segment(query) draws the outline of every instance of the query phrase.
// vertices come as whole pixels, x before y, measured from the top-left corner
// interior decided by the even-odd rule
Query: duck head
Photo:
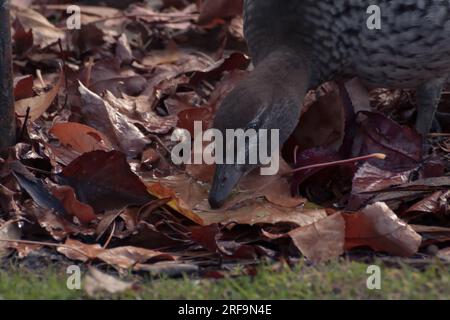
[[[251,171],[262,166],[259,156],[256,162],[250,160],[250,154],[262,147],[268,149],[263,151],[269,154],[280,151],[276,148],[282,146],[296,128],[300,115],[302,102],[307,90],[307,73],[304,68],[288,68],[284,60],[279,62],[275,60],[260,64],[250,76],[239,84],[224,100],[219,108],[214,121],[214,129],[218,129],[224,138],[223,152],[226,163],[216,165],[212,187],[209,194],[209,202],[212,208],[216,209],[222,206],[242,177]],[[257,132],[257,140],[246,139],[244,144],[236,144],[236,140],[227,139],[227,132],[234,131],[237,137],[240,128],[242,133]],[[238,161],[238,155],[244,155],[245,161]],[[277,142],[273,138],[272,133],[277,131]],[[260,135],[262,128],[267,134]],[[234,155],[229,159],[230,152]],[[255,149],[255,141],[257,141],[257,148]],[[263,139],[267,139],[264,144]]]

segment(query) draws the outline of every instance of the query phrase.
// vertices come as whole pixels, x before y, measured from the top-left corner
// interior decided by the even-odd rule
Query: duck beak
[[[239,170],[233,165],[225,165],[217,165],[213,181],[212,187],[209,194],[209,201],[211,208],[215,209],[219,209],[225,202],[232,192],[234,188],[238,183],[240,179],[244,174],[243,172]]]

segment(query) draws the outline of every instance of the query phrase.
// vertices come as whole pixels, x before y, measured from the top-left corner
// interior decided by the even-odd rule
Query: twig
[[[68,79],[66,75],[67,71],[67,67],[66,60],[64,57],[63,47],[62,46],[62,42],[60,38],[58,40],[58,44],[61,56],[61,59],[63,63],[63,73],[65,84],[65,98],[63,106],[65,110],[66,106],[67,108],[68,98]]]
[[[164,18],[172,18],[197,19],[200,14],[190,14],[174,12],[172,13],[155,13],[137,14],[131,15],[133,14],[124,14],[100,18],[97,20],[89,22],[88,24],[93,24],[110,20],[120,19],[125,18],[144,17],[148,17],[153,18],[151,17]],[[67,9],[65,6],[56,4],[56,5],[49,4],[44,7],[48,9],[53,10],[66,11]],[[37,10],[43,7],[39,5],[34,5],[30,7]]]
[[[103,249],[106,249],[111,241],[115,231],[116,227],[116,222],[114,221],[113,223],[111,232],[108,238],[103,247]]]
[[[41,84],[42,88],[43,89],[47,88],[47,86],[42,76],[42,73],[40,69],[37,69],[36,71],[36,75]]]
[[[24,167],[31,171],[37,172],[43,174],[48,175],[50,175],[53,174],[49,171],[44,170],[36,168],[29,166],[24,165]]]
[[[29,119],[30,111],[31,110],[29,106],[28,105],[26,112],[23,124],[21,129],[20,136],[18,140],[20,141],[22,140],[26,130],[27,123]]]
[[[427,135],[430,137],[450,137],[450,133],[431,133]]]
[[[294,149],[293,156],[294,154],[294,162],[296,166],[297,163],[297,157],[299,149],[299,145],[296,145]]]
[[[157,135],[151,134],[146,135],[151,139],[152,139],[164,149],[169,155],[171,154],[171,150],[167,147]]]
[[[181,15],[169,14],[160,13],[156,14],[133,14],[135,15],[126,14],[115,16],[107,17],[92,21],[87,24],[94,24],[101,23],[113,20],[127,19],[146,18],[171,18],[174,20],[169,22],[173,23],[189,21],[190,20],[194,20],[198,18],[198,15],[190,14],[192,15],[180,14]]]
[[[306,166],[294,169],[282,175],[286,176],[294,174],[298,172],[313,169],[326,167],[352,163],[360,161],[366,161],[372,159],[377,159],[384,160],[386,159],[386,155],[381,153],[375,153],[373,154],[349,159],[330,162]]]
[[[92,71],[92,69],[94,65],[94,58],[91,56],[88,61],[87,65],[86,78],[86,87],[89,88],[90,86]]]

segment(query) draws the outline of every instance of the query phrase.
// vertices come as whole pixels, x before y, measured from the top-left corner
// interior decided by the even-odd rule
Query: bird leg
[[[417,131],[425,137],[429,134],[432,127],[433,123],[442,93],[446,78],[442,78],[426,82],[419,87],[416,92],[417,106],[417,113],[416,124],[415,124]]]
[[[441,133],[446,133],[442,131],[449,128],[450,128],[450,113],[442,112],[437,111],[435,117],[435,123],[433,124],[433,128],[434,130],[436,126],[436,130],[434,131]]]

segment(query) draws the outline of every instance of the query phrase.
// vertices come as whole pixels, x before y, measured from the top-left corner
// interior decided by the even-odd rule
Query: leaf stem
[[[284,174],[284,176],[295,174],[295,173],[312,169],[322,168],[339,165],[347,164],[356,162],[361,161],[366,161],[372,159],[377,159],[384,160],[386,159],[386,155],[381,153],[376,153],[368,155],[349,159],[330,162],[311,165],[306,166],[297,168]]]

